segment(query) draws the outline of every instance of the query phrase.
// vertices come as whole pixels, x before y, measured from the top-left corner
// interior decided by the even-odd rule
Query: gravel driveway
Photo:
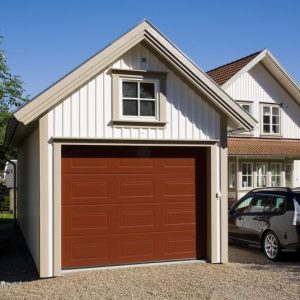
[[[232,262],[225,265],[216,265],[201,263],[191,263],[144,267],[135,267],[86,272],[70,273],[62,277],[42,280],[34,280],[34,275],[29,276],[27,282],[0,284],[0,299],[10,299],[15,298],[36,299],[40,298],[49,299],[277,299],[299,299],[300,293],[300,265],[298,257],[287,257],[283,263],[273,263],[266,260],[259,250],[234,247],[230,247],[230,258]],[[2,270],[1,259],[0,261],[0,270]]]

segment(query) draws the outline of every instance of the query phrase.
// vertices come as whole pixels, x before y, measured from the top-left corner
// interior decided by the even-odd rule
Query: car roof
[[[300,195],[300,188],[295,188],[293,189],[285,187],[272,187],[268,188],[260,188],[254,189],[247,194],[259,194],[257,193],[270,194],[287,195]]]

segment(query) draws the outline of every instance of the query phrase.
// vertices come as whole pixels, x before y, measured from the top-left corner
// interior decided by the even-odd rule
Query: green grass
[[[0,224],[12,223],[13,221],[13,214],[8,212],[0,212]]]

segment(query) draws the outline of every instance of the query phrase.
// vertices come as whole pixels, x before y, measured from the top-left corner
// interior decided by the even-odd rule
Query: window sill
[[[233,134],[228,134],[228,137],[254,137],[254,134],[252,133],[237,133]]]
[[[280,139],[284,137],[282,135],[272,134],[262,134],[261,133],[260,138],[268,138],[273,139],[271,138],[276,138]]]
[[[164,121],[157,121],[153,120],[146,121],[148,120],[113,120],[112,122],[113,126],[120,127],[144,127],[151,128],[166,127],[164,126],[168,123]]]

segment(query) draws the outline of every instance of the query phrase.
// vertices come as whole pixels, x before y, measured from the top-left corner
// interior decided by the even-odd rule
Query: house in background
[[[242,128],[249,131],[257,122],[149,22],[144,21],[64,77],[16,112],[6,128],[5,148],[18,147],[18,211],[19,223],[41,277],[58,276],[69,269],[161,261],[193,259],[204,259],[213,263],[223,263],[228,261],[227,221],[227,131]]]
[[[228,171],[229,201],[235,201],[253,188],[286,186],[291,187],[300,186],[300,87],[267,49],[266,49],[206,72],[209,76],[223,88],[225,92],[238,102],[242,108],[254,117],[258,122],[256,128],[251,132],[233,131],[229,133],[228,144],[229,160]]]
[[[15,184],[14,180],[15,176],[14,171],[14,165],[11,163],[14,163],[17,167],[17,160],[11,160],[11,162],[6,162],[4,170],[4,182],[5,186],[9,189],[9,198],[10,204],[9,208],[13,213],[14,207],[14,190],[15,186],[17,189],[17,181]]]

